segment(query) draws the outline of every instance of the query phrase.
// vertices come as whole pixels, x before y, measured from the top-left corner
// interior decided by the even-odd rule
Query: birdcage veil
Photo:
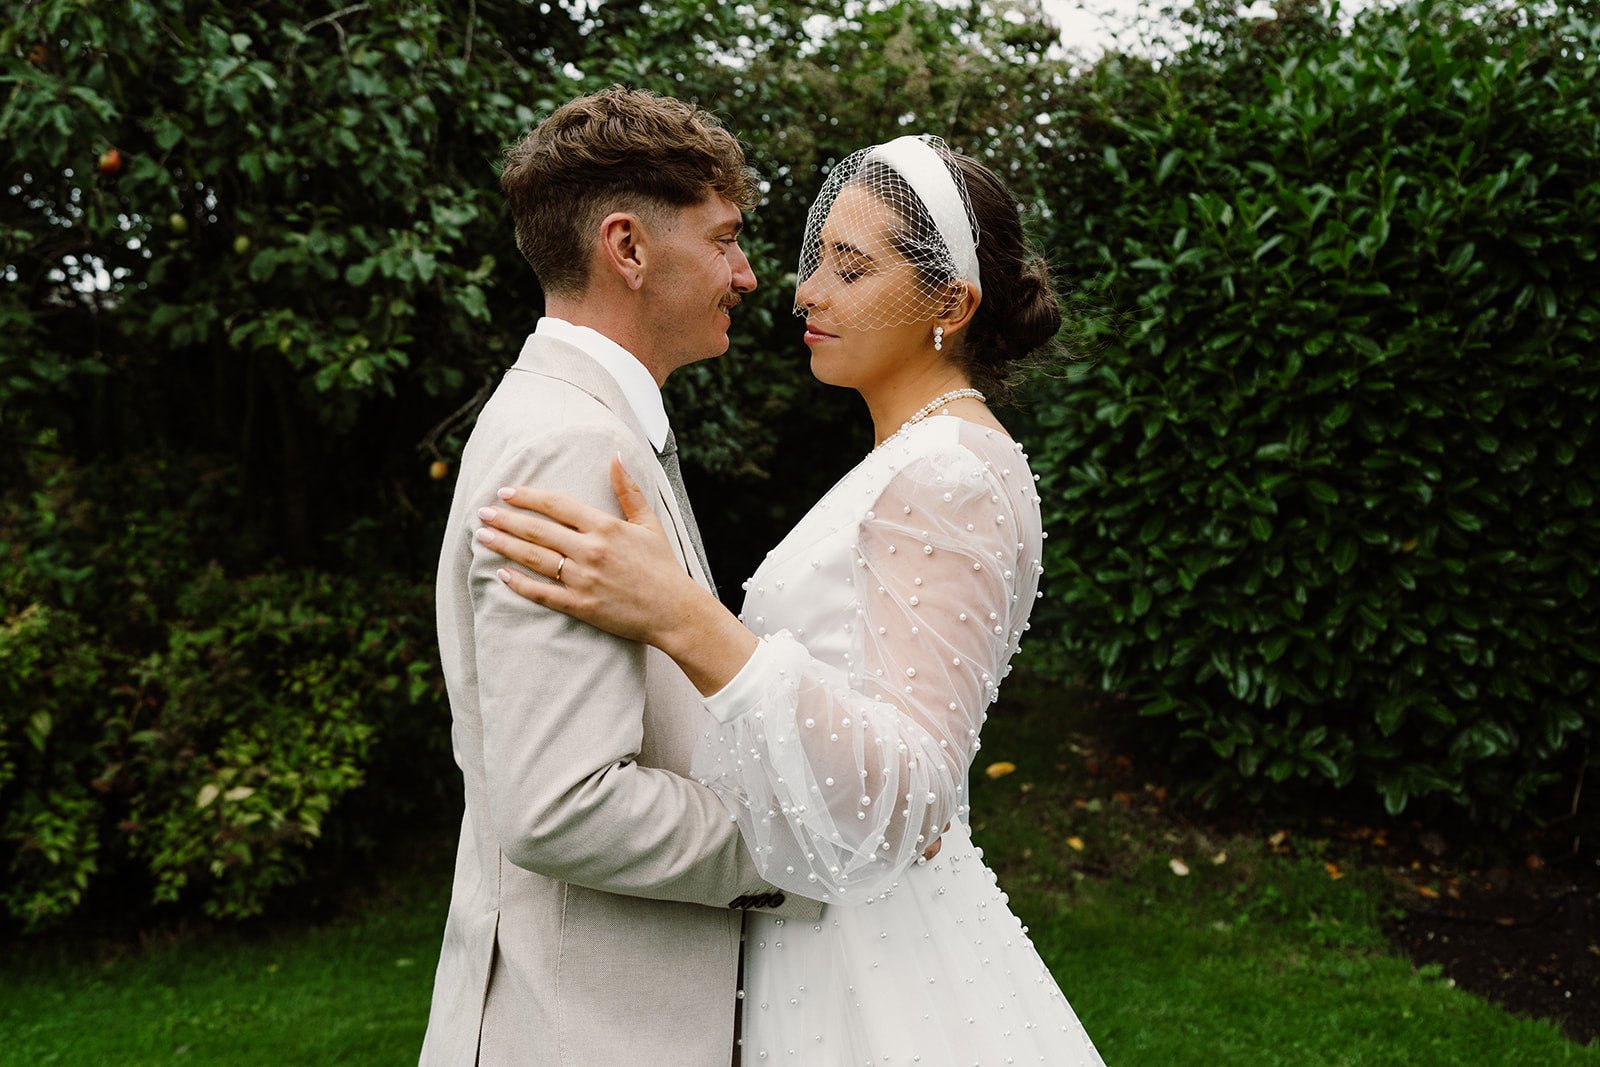
[[[981,292],[977,251],[979,231],[963,177],[948,146],[936,136],[908,136],[853,152],[833,169],[809,211],[797,278],[795,313],[808,316],[807,304],[825,304],[837,319],[856,329],[886,328],[934,318],[947,306],[953,284],[963,282]],[[869,278],[871,282],[851,292],[852,287]]]

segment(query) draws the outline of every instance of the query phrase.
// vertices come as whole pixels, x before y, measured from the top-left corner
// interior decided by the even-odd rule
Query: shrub
[[[189,483],[180,509],[161,497],[185,482],[157,463],[134,460],[93,479],[60,460],[41,465],[37,490],[0,499],[0,831],[0,861],[8,865],[1,905],[28,928],[58,922],[91,899],[95,885],[120,893],[137,886],[146,903],[192,902],[214,916],[245,916],[261,911],[274,890],[299,880],[313,845],[331,828],[353,844],[361,837],[337,825],[342,802],[361,786],[383,793],[389,815],[427,814],[453,783],[442,689],[433,650],[431,590],[418,582],[379,585],[300,568],[235,575],[202,551],[230,480],[200,477]],[[127,511],[110,537],[91,511],[65,502],[112,499],[112,491],[145,504]],[[139,898],[103,902],[138,910]],[[100,620],[96,629],[66,603]]]
[[[1080,120],[1074,188],[1083,208],[1060,234],[1071,265],[1098,304],[1098,358],[1039,411],[1052,577],[1063,667],[1133,701],[1145,717],[1146,744],[1193,772],[1203,793],[1285,798],[1298,783],[1378,793],[1393,814],[1418,799],[1455,802],[1474,819],[1501,824],[1541,817],[1573,803],[1575,778],[1600,718],[1594,691],[1600,654],[1600,513],[1593,507],[1600,467],[1600,292],[1593,283],[1600,232],[1600,20],[1554,9],[1488,11],[1430,2],[1361,13],[1344,33],[1313,5],[1286,5],[1278,22],[1221,21],[1228,43],[1177,54],[1158,78],[1116,59],[1098,69]]]
[[[10,914],[32,924],[71,912],[80,902],[100,864],[97,802],[90,785],[97,762],[93,739],[75,726],[93,713],[95,693],[102,688],[107,673],[106,652],[85,640],[84,627],[72,613],[31,604],[0,622],[0,801],[0,841],[10,862],[0,902]]]

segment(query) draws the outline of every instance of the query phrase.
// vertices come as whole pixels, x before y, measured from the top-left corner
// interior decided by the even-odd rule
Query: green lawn
[[[136,1065],[174,1063],[248,1065],[414,1063],[421,1044],[448,887],[448,868],[441,866],[424,878],[410,873],[354,917],[311,928],[282,930],[273,935],[188,937],[124,957],[94,963],[68,962],[61,947],[39,950],[0,965],[0,1064]]]
[[[1600,1049],[1571,1045],[1550,1024],[1516,1019],[1387,953],[1377,926],[1390,891],[1379,873],[1354,869],[1333,880],[1312,842],[1295,858],[1276,856],[1250,837],[1218,838],[1146,810],[1136,797],[1074,777],[1072,744],[1041,693],[1027,715],[998,712],[989,726],[974,783],[975,833],[1087,1028],[1113,1067],[1407,1065],[1598,1065]],[[58,942],[29,946],[0,963],[0,1064],[400,1064],[414,1062],[422,1035],[448,886],[448,860],[442,857],[420,870],[399,873],[353,915],[324,925],[265,933],[173,937],[155,946],[88,961]],[[995,759],[1016,762],[1016,772],[991,781],[981,770]],[[1181,858],[1192,873],[1179,877],[1169,866]]]

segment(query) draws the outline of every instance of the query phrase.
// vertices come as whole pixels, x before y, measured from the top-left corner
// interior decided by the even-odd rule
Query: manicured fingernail
[[[487,528],[479,528],[474,535],[477,540],[485,545],[492,544],[495,539],[495,532]]]
[[[487,506],[479,509],[478,516],[484,521],[489,522],[494,520],[498,513],[496,508]]]
[[[497,491],[497,495],[503,500],[510,500],[515,494],[515,489],[510,487],[502,487]]]
[[[501,568],[496,572],[498,579],[503,583],[509,585],[511,580],[511,573],[506,569]]]

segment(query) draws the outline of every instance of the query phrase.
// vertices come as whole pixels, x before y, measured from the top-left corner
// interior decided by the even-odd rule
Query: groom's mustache
[[[730,310],[742,302],[742,297],[735,294],[731,294],[721,302],[721,306],[726,310]]]

